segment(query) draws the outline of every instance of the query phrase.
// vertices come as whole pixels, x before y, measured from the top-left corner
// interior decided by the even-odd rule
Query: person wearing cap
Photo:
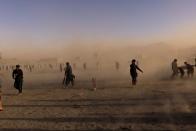
[[[130,72],[132,79],[132,85],[136,85],[137,83],[137,78],[138,74],[137,76],[137,70],[138,70],[143,73],[143,72],[138,66],[137,64],[136,66],[136,60],[134,59],[133,58],[132,63],[130,66]]]
[[[20,68],[20,65],[16,65],[16,69],[13,70],[12,76],[15,81],[14,83],[14,87],[19,91],[19,94],[22,93],[23,78],[23,72]]]

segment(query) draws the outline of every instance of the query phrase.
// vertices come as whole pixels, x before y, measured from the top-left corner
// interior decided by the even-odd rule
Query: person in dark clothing
[[[137,64],[136,66],[136,60],[134,59],[133,58],[132,63],[130,66],[130,72],[132,79],[132,85],[136,85],[137,81],[137,75],[138,77],[137,73],[137,69],[138,70],[143,73],[143,72],[138,66]]]
[[[53,69],[53,65],[51,64],[49,64],[49,68],[52,69]]]
[[[14,80],[15,78],[14,86],[19,92],[19,94],[22,93],[23,78],[23,72],[20,68],[20,65],[16,65],[16,69],[14,70],[13,71],[12,76]]]
[[[119,70],[120,66],[119,62],[115,62],[115,66],[117,71]]]
[[[60,72],[64,71],[63,70],[63,64],[60,64],[59,68],[60,66]]]
[[[178,69],[177,59],[174,59],[172,63],[172,70],[173,72],[171,78],[174,78],[178,76],[178,72],[179,68]]]
[[[196,57],[195,60],[195,65],[194,65],[196,68]]]
[[[86,70],[87,68],[87,64],[85,63],[87,62],[83,63],[83,69]]]
[[[183,78],[185,73],[184,68],[186,67],[181,66],[179,67],[178,68],[180,75],[180,77]]]
[[[187,70],[187,76],[189,77],[193,77],[194,73],[194,65],[192,65],[186,62],[184,62],[185,66]]]
[[[74,85],[75,75],[73,75],[72,70],[72,68],[70,64],[69,63],[68,61],[66,64],[65,72],[65,76],[63,84],[64,83],[67,87],[71,81],[72,87]]]

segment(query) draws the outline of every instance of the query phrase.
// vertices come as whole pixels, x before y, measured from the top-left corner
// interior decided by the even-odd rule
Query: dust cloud
[[[2,52],[1,69],[3,73],[10,77],[11,70],[15,64],[20,64],[24,70],[27,77],[29,81],[35,80],[44,82],[38,79],[47,79],[44,81],[57,81],[60,83],[63,77],[64,73],[60,71],[60,67],[61,63],[64,68],[66,62],[70,62],[72,66],[74,74],[76,75],[77,80],[86,81],[90,81],[93,76],[99,80],[124,80],[128,81],[130,79],[129,68],[132,59],[136,59],[139,66],[144,72],[143,74],[139,73],[139,79],[145,81],[157,80],[166,79],[170,78],[171,74],[171,63],[175,57],[178,59],[178,64],[182,66],[184,61],[188,61],[189,63],[194,64],[194,60],[196,56],[196,47],[190,46],[186,48],[182,48],[175,45],[169,44],[162,42],[150,44],[134,44],[129,41],[99,41],[95,42],[89,41],[74,41],[68,42],[65,44],[58,44],[55,46],[42,47],[38,48],[38,47],[27,48],[23,47],[21,50],[17,49],[17,51],[9,54],[7,59]],[[30,72],[27,66],[33,66],[32,72]],[[30,74],[36,74],[35,78],[27,76]],[[10,69],[8,74],[6,71],[6,66]],[[37,75],[45,73],[44,77]]]
[[[139,66],[145,71],[141,74],[141,78],[146,80],[149,79],[160,79],[169,78],[171,74],[171,63],[175,57],[179,60],[178,64],[183,66],[184,61],[188,61],[192,64],[196,64],[194,63],[196,47],[192,47],[182,48],[175,45],[168,44],[160,42],[161,43],[157,43],[145,45],[136,45],[125,43],[127,44],[115,43],[109,43],[111,42],[106,43],[102,42],[101,44],[83,44],[85,43],[75,44],[71,45],[65,49],[65,56],[70,56],[65,58],[72,63],[77,65],[79,70],[82,70],[82,64],[87,62],[88,71],[87,69],[86,74],[91,75],[98,73],[99,75],[98,77],[108,78],[113,78],[122,79],[129,78],[129,66],[132,59],[136,59]],[[116,69],[115,64],[117,61],[119,64],[119,70]]]

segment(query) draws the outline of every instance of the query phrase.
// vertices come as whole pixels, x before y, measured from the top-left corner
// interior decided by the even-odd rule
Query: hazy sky
[[[154,39],[162,41],[165,38],[173,36],[177,36],[178,32],[182,35],[193,36],[194,29],[196,24],[196,0],[0,0],[0,48],[11,46],[19,45],[23,44],[27,46],[32,45],[36,46],[51,45],[57,42],[72,38],[73,39],[79,37],[94,39],[120,38],[141,39]]]

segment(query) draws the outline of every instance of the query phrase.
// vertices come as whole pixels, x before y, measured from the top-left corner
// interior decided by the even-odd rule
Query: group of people
[[[72,72],[72,70],[71,66],[67,61],[65,71],[65,77],[63,81],[63,84],[66,86],[70,85],[69,84],[70,82],[73,86],[74,84],[75,76]],[[136,60],[134,59],[133,58],[132,63],[130,66],[130,73],[132,80],[132,85],[136,85],[137,83],[137,79],[138,75],[137,70],[138,70],[143,73],[143,72],[138,66],[136,63]],[[94,81],[94,77],[93,79],[93,83],[95,83]]]
[[[19,94],[23,93],[22,92],[23,80],[23,72],[21,68],[20,70],[20,65],[16,65],[16,67],[13,71],[12,73],[12,77],[15,81],[14,83],[14,87],[17,89]],[[65,76],[63,81],[63,85],[67,86],[66,87],[71,83],[73,87],[74,84],[75,76],[72,72],[72,68],[70,64],[69,63],[69,62],[66,63],[65,72]]]
[[[69,62],[66,63],[65,72],[65,76],[63,80],[63,85],[67,86],[66,87],[71,83],[73,87],[74,84],[75,76],[72,71],[72,68]],[[136,85],[137,83],[137,79],[138,75],[137,70],[138,70],[143,73],[143,72],[138,66],[136,63],[136,60],[134,59],[133,58],[132,63],[130,66],[130,73],[132,80],[132,85]],[[95,81],[93,77],[93,86],[95,83]]]
[[[196,58],[195,61],[195,65],[192,65],[185,61],[183,66],[178,66],[178,60],[176,59],[174,59],[172,63],[172,69],[173,73],[172,74],[172,78],[174,78],[178,76],[179,73],[182,79],[183,78],[185,74],[185,69],[188,77],[193,77],[194,73],[194,67],[196,67]],[[14,69],[12,75],[13,79],[15,79],[14,86],[19,92],[19,94],[22,93],[23,77],[23,72],[20,68],[20,65],[16,65],[16,69]],[[65,72],[65,76],[63,80],[63,84],[66,88],[71,83],[72,87],[74,85],[75,75],[73,73],[72,68],[69,62],[67,62],[64,70]],[[140,67],[136,64],[136,60],[134,58],[130,66],[130,73],[132,80],[132,85],[136,85],[137,84],[137,80],[138,74],[137,70],[143,73],[143,70],[139,68]]]
[[[195,64],[194,65],[187,63],[189,62],[184,62],[184,65],[180,66],[179,67],[177,62],[179,61],[176,59],[174,59],[172,63],[172,70],[173,72],[171,77],[174,78],[178,76],[179,73],[180,75],[180,77],[183,78],[185,74],[185,70],[186,72],[188,77],[193,77],[194,73],[194,67],[196,67],[196,58],[195,60]]]

